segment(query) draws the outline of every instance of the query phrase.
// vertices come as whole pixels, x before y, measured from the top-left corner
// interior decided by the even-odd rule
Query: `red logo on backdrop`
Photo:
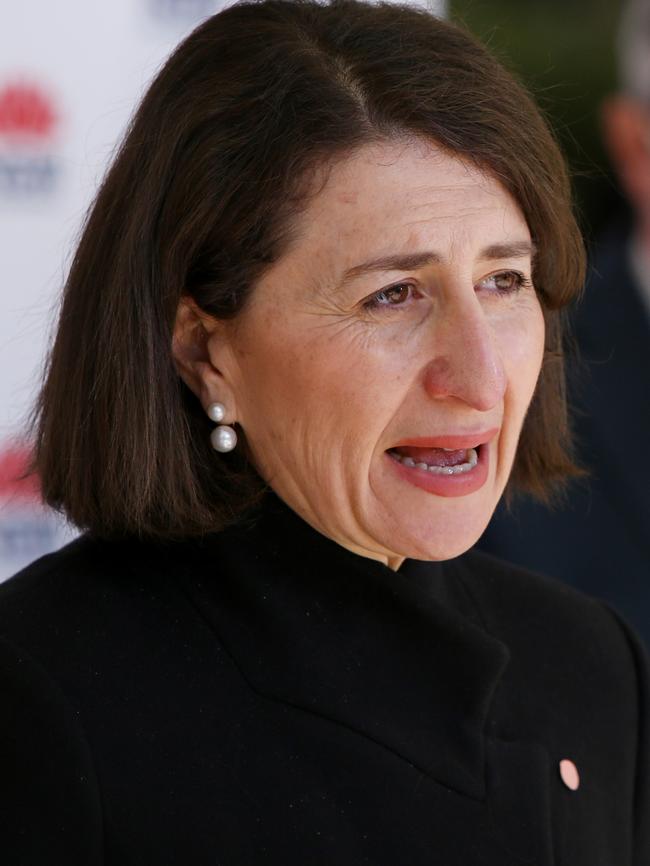
[[[31,458],[31,448],[23,442],[16,441],[6,444],[0,452],[0,580],[4,579],[31,560],[58,547],[57,524],[51,513],[43,506],[38,477],[34,474],[26,474]]]
[[[56,115],[51,101],[44,92],[35,86],[24,84],[9,84],[0,91],[0,135],[18,137],[22,136],[38,138],[48,138],[53,131],[56,120]]]
[[[0,86],[0,193],[23,195],[47,192],[52,188],[58,172],[56,162],[51,152],[51,147],[58,120],[58,113],[52,98],[43,86],[14,80]]]
[[[31,457],[31,448],[16,443],[8,447],[0,453],[0,498],[32,504],[41,502],[40,488],[38,477],[34,474],[25,476]]]

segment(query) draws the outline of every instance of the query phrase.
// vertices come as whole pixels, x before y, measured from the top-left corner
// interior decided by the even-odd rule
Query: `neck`
[[[349,551],[355,554],[381,563],[394,571],[398,571],[406,557],[395,554],[388,554],[361,547],[343,540],[330,536],[319,528],[315,522],[303,518],[322,534]]]
[[[363,538],[362,542],[369,542],[367,547],[362,543],[356,543],[352,540],[328,530],[318,518],[314,510],[309,507],[309,503],[299,499],[292,505],[288,505],[287,501],[277,493],[273,492],[273,498],[292,511],[319,533],[353,554],[378,562],[394,571],[398,571],[406,557],[392,552],[386,549],[380,550],[372,549],[372,538]]]

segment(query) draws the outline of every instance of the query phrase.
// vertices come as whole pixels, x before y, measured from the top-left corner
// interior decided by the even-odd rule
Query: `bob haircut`
[[[208,444],[212,423],[177,371],[171,347],[178,300],[189,295],[204,312],[215,317],[236,317],[267,268],[285,254],[318,174],[368,143],[421,136],[478,167],[500,181],[522,209],[537,249],[533,276],[546,321],[546,351],[540,379],[524,425],[507,493],[517,488],[546,500],[555,485],[578,471],[572,464],[565,394],[561,310],[580,293],[584,276],[584,247],[572,212],[570,185],[563,157],[539,110],[522,86],[466,31],[419,8],[383,3],[372,5],[354,0],[245,0],[207,19],[176,49],[150,86],[88,213],[64,290],[60,318],[41,391],[30,420],[35,449],[32,469],[40,474],[43,499],[77,525],[103,537],[128,533],[172,538],[218,531],[255,503],[266,487],[246,456],[245,431],[239,433],[244,446],[227,455],[217,454]]]

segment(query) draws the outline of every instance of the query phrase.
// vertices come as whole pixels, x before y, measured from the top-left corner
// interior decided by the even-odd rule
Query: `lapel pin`
[[[574,762],[568,759],[562,759],[559,764],[559,769],[560,775],[566,787],[573,791],[578,790],[580,783],[580,777],[576,766]]]

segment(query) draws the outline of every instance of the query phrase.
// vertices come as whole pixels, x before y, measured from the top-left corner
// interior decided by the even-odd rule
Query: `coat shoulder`
[[[458,576],[474,604],[484,628],[508,646],[516,666],[565,684],[567,691],[575,687],[583,695],[587,685],[601,696],[608,690],[629,705],[635,703],[640,680],[647,684],[648,658],[639,638],[623,616],[604,601],[588,595],[561,581],[512,564],[479,550],[472,550],[455,561]]]
[[[559,579],[538,573],[479,550],[474,549],[454,561],[459,576],[478,609],[486,630],[506,630],[511,638],[519,636],[529,645],[537,637],[545,637],[544,643],[566,651],[572,644],[584,649],[585,641],[614,650],[626,645],[628,628],[621,624],[621,618],[608,604],[573,587]]]
[[[88,665],[100,653],[129,646],[134,648],[158,640],[161,628],[177,617],[180,601],[175,579],[183,567],[183,559],[167,555],[158,544],[146,543],[136,539],[104,540],[84,534],[59,549],[32,562],[0,585],[0,638],[19,647],[50,670],[70,671],[82,658]]]
[[[0,633],[6,629],[10,630],[15,620],[20,620],[23,628],[28,627],[29,619],[38,620],[42,614],[53,620],[60,616],[73,617],[76,610],[90,613],[106,599],[111,587],[115,590],[130,568],[123,545],[109,543],[84,534],[57,550],[42,556],[30,563],[0,585]]]

